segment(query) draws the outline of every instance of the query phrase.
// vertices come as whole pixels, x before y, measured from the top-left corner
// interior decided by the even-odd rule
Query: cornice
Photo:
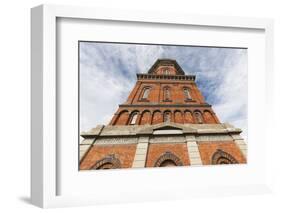
[[[166,75],[146,74],[138,73],[137,75],[137,79],[140,80],[175,80],[182,81],[180,80],[184,81],[188,80],[191,81],[195,81],[196,76],[194,75]]]
[[[198,108],[203,107],[211,107],[213,106],[207,103],[203,104],[168,104],[170,105],[166,104],[120,104],[119,107],[159,107],[163,108],[178,107],[188,108],[189,107],[194,107]]]

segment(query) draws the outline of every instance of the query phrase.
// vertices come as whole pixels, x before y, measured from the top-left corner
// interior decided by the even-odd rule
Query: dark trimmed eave
[[[140,80],[148,80],[146,79],[151,80],[149,79],[153,80],[155,79],[158,80],[184,80],[195,81],[196,76],[194,75],[166,75],[150,74],[146,74],[138,73],[137,75],[137,79]]]
[[[213,106],[207,103],[203,104],[168,104],[170,105],[164,104],[156,104],[150,103],[148,104],[120,104],[119,107],[161,107],[165,108],[178,107],[186,107],[184,108],[191,107],[211,107]]]

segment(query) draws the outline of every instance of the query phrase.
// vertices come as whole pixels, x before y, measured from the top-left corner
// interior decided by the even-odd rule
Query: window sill
[[[183,101],[188,102],[197,102],[195,100],[191,99],[186,99]]]
[[[142,102],[149,102],[149,100],[147,99],[140,99],[137,101]]]
[[[163,100],[163,102],[172,102],[172,100]]]

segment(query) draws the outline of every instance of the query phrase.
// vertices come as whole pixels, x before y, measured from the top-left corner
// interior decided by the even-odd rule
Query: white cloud
[[[247,73],[247,51],[245,50],[241,51],[237,50],[238,54],[237,54],[225,61],[223,71],[224,77],[223,77],[220,85],[215,92],[219,99],[219,103],[213,106],[214,110],[222,122],[228,122],[237,127],[243,129],[243,135],[247,138],[247,101],[248,97],[247,86],[248,88],[247,80],[248,82]]]

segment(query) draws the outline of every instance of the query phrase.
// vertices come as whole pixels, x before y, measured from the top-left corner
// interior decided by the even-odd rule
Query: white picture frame
[[[200,186],[199,182],[193,182],[193,188],[187,185],[181,188],[170,186],[163,190],[156,185],[152,186],[151,191],[147,194],[139,188],[132,190],[129,185],[124,187],[125,189],[116,193],[106,193],[98,195],[81,194],[77,195],[69,194],[65,195],[59,193],[59,174],[62,169],[58,165],[59,154],[57,141],[58,137],[57,126],[57,108],[58,102],[57,89],[60,83],[57,78],[57,44],[56,40],[57,32],[57,22],[58,18],[109,21],[147,23],[169,27],[178,26],[198,26],[205,28],[234,30],[235,29],[250,29],[263,31],[265,44],[265,61],[263,70],[264,78],[259,79],[266,84],[260,91],[264,95],[266,102],[262,107],[267,107],[268,109],[265,115],[266,121],[263,126],[266,130],[262,133],[265,139],[264,146],[268,148],[274,135],[270,126],[273,107],[273,98],[270,93],[273,89],[272,79],[274,78],[273,67],[273,23],[271,19],[231,17],[223,17],[169,13],[138,11],[127,11],[107,9],[66,6],[42,5],[31,9],[31,53],[32,59],[31,68],[32,96],[31,111],[31,199],[32,203],[43,208],[51,207],[85,205],[104,203],[129,202],[136,202],[146,200],[155,200],[174,199],[203,196],[243,194],[262,193],[270,191],[271,170],[268,151],[263,153],[264,163],[256,174],[264,173],[264,177],[260,179],[258,183],[251,184],[247,183],[221,184],[214,186]],[[130,172],[130,176],[140,179],[145,177],[144,173],[155,174],[154,170],[144,171],[140,170]],[[128,170],[117,174],[115,170],[109,175],[113,177],[121,176],[125,183]],[[157,175],[162,178],[167,174],[166,170],[159,170]],[[184,168],[176,170],[174,176],[179,175],[184,172]],[[107,174],[103,172],[99,180],[100,182]],[[199,168],[194,168],[193,172],[197,174]],[[246,166],[239,170],[247,170]],[[230,171],[228,167],[222,170]]]

